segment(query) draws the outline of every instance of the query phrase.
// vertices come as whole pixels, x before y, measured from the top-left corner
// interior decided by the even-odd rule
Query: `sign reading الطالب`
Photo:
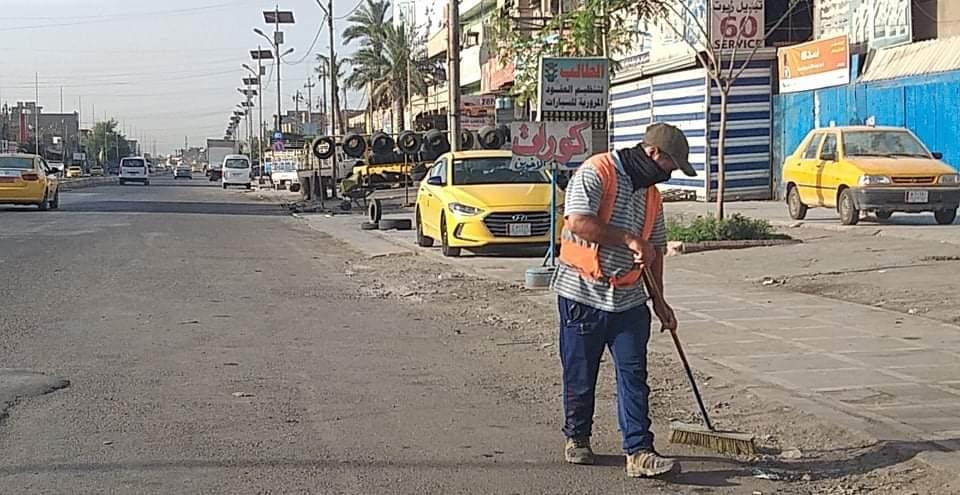
[[[750,49],[764,47],[766,35],[765,31],[764,0],[710,0],[711,47],[715,50]]]
[[[609,79],[608,62],[605,58],[587,57],[553,58],[541,58],[540,67],[539,94],[539,112],[562,111],[583,111],[606,112],[608,107]]]
[[[847,35],[778,48],[778,66],[781,93],[799,92],[828,87],[844,85],[850,83],[849,56],[849,45]]]
[[[512,157],[511,166],[514,170],[540,170],[546,167],[563,169],[574,168],[590,156],[592,149],[592,128],[590,122],[544,121],[542,122],[514,122],[511,126],[512,141],[511,146]]]

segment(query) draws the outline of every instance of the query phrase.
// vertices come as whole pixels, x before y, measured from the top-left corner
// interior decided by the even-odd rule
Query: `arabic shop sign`
[[[711,43],[714,50],[751,49],[764,47],[765,33],[764,5],[763,0],[711,0],[710,6],[711,12]]]
[[[592,150],[592,128],[590,122],[576,122],[544,121],[542,122],[514,122],[511,126],[511,134],[512,138],[511,149],[513,155],[511,167],[516,170],[537,170],[545,168],[572,168],[588,158]]]
[[[555,111],[583,111],[606,112],[608,107],[609,74],[607,60],[603,58],[542,58],[540,68],[539,95],[539,108],[540,112]]]

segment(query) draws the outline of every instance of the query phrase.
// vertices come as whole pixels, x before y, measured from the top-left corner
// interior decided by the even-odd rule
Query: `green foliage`
[[[511,60],[514,64],[514,84],[510,93],[522,104],[536,101],[539,61],[541,57],[576,56],[603,56],[605,40],[611,75],[619,69],[619,64],[610,55],[629,51],[640,38],[636,28],[638,21],[662,16],[665,11],[661,0],[583,0],[582,5],[570,12],[565,12],[539,25],[534,25],[534,21],[513,18],[501,10],[491,21],[492,34],[496,42],[495,50],[501,60]]]
[[[760,240],[783,239],[790,237],[776,232],[773,227],[766,219],[752,219],[738,214],[734,214],[721,220],[714,216],[699,216],[691,220],[681,217],[671,217],[666,220],[668,239],[672,241],[694,242],[747,240]]]
[[[126,137],[118,131],[118,121],[112,120],[101,122],[97,122],[94,126],[92,134],[85,144],[88,156],[102,165],[113,163],[118,163],[120,158],[131,155],[132,151],[126,141]],[[118,153],[118,144],[119,146],[119,156]]]

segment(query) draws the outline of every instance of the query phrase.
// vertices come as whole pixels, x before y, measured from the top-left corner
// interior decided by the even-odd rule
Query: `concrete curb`
[[[687,242],[677,241],[672,241],[668,243],[668,255],[673,255],[686,254],[718,250],[727,250],[744,249],[758,247],[773,247],[778,246],[799,244],[803,242],[798,239],[769,239],[767,240],[746,240],[724,241]]]
[[[118,178],[114,177],[93,177],[89,178],[83,178],[71,180],[64,180],[61,184],[62,191],[70,191],[89,187],[93,187],[101,185],[114,184],[118,183]]]

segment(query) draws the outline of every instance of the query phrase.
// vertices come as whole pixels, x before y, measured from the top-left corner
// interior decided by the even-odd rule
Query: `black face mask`
[[[671,172],[664,170],[653,160],[648,156],[642,148],[635,147],[617,150],[624,168],[628,175],[630,176],[634,191],[645,188],[668,181],[671,176]]]

